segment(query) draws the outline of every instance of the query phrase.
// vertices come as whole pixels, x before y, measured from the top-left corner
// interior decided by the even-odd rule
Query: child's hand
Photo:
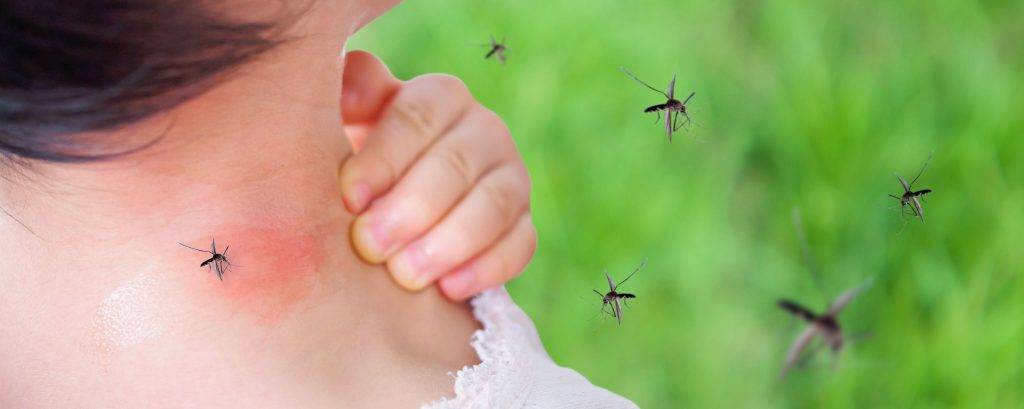
[[[441,289],[451,299],[462,300],[486,288],[506,282],[520,273],[532,257],[537,241],[529,210],[530,182],[524,164],[515,147],[513,139],[501,118],[475,101],[463,83],[453,76],[429,74],[404,82],[397,80],[379,60],[367,52],[348,52],[343,81],[342,116],[356,152],[342,165],[342,195],[348,209],[358,215],[352,230],[353,245],[360,256],[372,263],[386,262],[395,281],[405,288],[419,290],[439,279]]]

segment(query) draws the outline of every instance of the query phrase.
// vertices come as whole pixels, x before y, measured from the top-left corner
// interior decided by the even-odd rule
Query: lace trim
[[[512,301],[504,287],[485,291],[471,301],[475,316],[484,328],[473,333],[470,343],[480,359],[480,364],[464,367],[455,374],[455,394],[453,398],[446,397],[425,406],[420,409],[475,408],[520,408],[528,397],[532,381],[531,370],[536,356],[528,351],[530,341],[526,336],[531,332],[516,320],[517,315],[524,314]]]

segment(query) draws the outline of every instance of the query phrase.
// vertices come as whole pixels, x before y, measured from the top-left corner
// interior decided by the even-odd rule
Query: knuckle
[[[470,186],[475,179],[476,173],[471,161],[466,152],[448,147],[440,147],[435,149],[432,155],[444,166],[450,169],[457,175],[464,186]]]
[[[503,220],[513,220],[517,215],[521,207],[518,189],[514,183],[509,183],[504,179],[495,178],[491,183],[483,183],[481,187],[485,195],[497,211]]]
[[[436,108],[428,101],[418,98],[400,98],[395,101],[392,111],[398,121],[412,130],[415,134],[422,135],[429,134],[436,125]]]

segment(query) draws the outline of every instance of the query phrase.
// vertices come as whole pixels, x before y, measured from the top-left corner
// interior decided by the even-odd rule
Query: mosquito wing
[[[922,207],[918,196],[913,196],[911,199],[912,206],[915,211],[917,216],[921,219],[922,223],[924,220],[924,212]]]
[[[211,245],[211,253],[214,254],[218,254],[216,248],[215,239],[213,239]]]
[[[783,369],[780,376],[784,376],[792,367],[795,364],[802,353],[808,346],[818,332],[817,328],[813,325],[808,325],[806,329],[796,338],[787,353]]]
[[[670,100],[675,98],[674,97],[674,92],[676,80],[676,76],[674,73],[673,77],[668,86],[667,93],[667,95]]]
[[[621,309],[619,300],[616,296],[616,298],[614,298],[612,302],[613,304],[614,314],[616,318],[618,326],[619,325],[621,325]]]
[[[610,276],[607,271],[605,271],[605,275],[609,286],[610,291],[615,291],[616,287],[616,285]]]
[[[871,280],[867,283],[848,290],[841,294],[830,306],[826,314],[835,317],[860,293],[869,286],[871,285]]]
[[[221,281],[223,281],[224,270],[223,266],[223,262],[219,260],[215,260],[217,261],[214,261],[214,268],[218,278]]]
[[[903,177],[901,177],[897,173],[896,178],[899,179],[899,183],[903,186],[903,192],[910,192],[910,187],[911,186],[907,185],[906,180],[903,180]]]
[[[669,142],[671,142],[674,131],[673,120],[673,111],[666,111],[665,122],[665,129]]]
[[[502,65],[505,65],[506,61],[506,57],[503,49],[497,53],[497,57],[498,59]]]

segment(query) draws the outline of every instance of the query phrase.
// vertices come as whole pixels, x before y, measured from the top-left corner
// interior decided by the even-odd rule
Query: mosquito
[[[219,253],[216,248],[215,238],[213,239],[210,250],[203,250],[195,248],[179,242],[178,244],[182,246],[199,252],[208,253],[212,255],[209,259],[207,259],[200,264],[200,267],[207,267],[212,270],[215,271],[219,280],[223,281],[222,277],[226,269],[225,265],[230,266],[230,263],[227,258],[226,255],[230,246],[226,247],[225,248],[223,253]]]
[[[675,73],[667,88],[667,93],[659,90],[641,80],[623,67],[619,67],[621,71],[634,80],[648,88],[666,97],[667,101],[665,103],[650,106],[644,109],[645,113],[655,112],[658,116],[655,123],[661,120],[661,112],[665,111],[666,116],[665,121],[665,128],[670,144],[674,132],[691,122],[687,109],[687,103],[695,96],[695,92],[691,92],[687,98],[681,102],[674,97],[674,91],[676,80]],[[681,114],[686,120],[678,124],[678,118]]]
[[[610,313],[604,309],[611,305],[610,315],[616,318],[618,325],[621,325],[621,318],[622,314],[619,300],[622,299],[624,304],[626,299],[631,299],[636,298],[635,294],[618,292],[617,289],[637,272],[644,267],[646,263],[646,258],[637,268],[624,279],[617,284],[613,280],[605,270],[605,274],[609,287],[609,291],[604,294],[600,293],[595,288],[594,292],[602,298],[602,304],[601,311],[604,313]]]
[[[919,173],[908,185],[903,178],[896,173],[896,176],[901,184],[904,191],[902,196],[898,196],[890,194],[889,196],[900,201],[901,214],[905,214],[905,208],[909,205],[915,216],[919,217],[923,223],[924,219],[924,212],[921,203],[925,194],[932,193],[932,189],[924,189],[916,191],[912,190],[913,185],[923,173],[933,157],[929,156],[929,158],[925,163]]]
[[[490,44],[485,46],[491,47],[485,56],[485,60],[491,58],[492,56],[497,58],[501,63],[503,65],[505,65],[506,59],[505,52],[507,51],[507,47],[505,43],[505,36],[499,43],[491,34],[490,39]]]
[[[838,320],[838,315],[856,296],[870,285],[872,280],[865,284],[845,291],[821,314],[817,314],[802,305],[790,300],[782,299],[777,301],[778,306],[808,323],[808,327],[798,336],[789,349],[780,376],[784,376],[797,362],[816,335],[821,335],[834,356],[838,354],[844,345],[844,336]],[[802,218],[799,209],[792,208],[792,220],[800,246],[803,259],[819,292],[824,296],[825,292],[821,273],[811,254],[803,226]]]
[[[840,352],[844,344],[844,337],[838,316],[847,305],[870,284],[865,284],[845,291],[832,303],[824,313],[818,314],[792,300],[780,299],[777,303],[779,307],[808,323],[807,327],[794,341],[787,353],[784,366],[780,376],[784,376],[793,366],[804,351],[815,337],[820,335],[831,350],[833,357]]]

